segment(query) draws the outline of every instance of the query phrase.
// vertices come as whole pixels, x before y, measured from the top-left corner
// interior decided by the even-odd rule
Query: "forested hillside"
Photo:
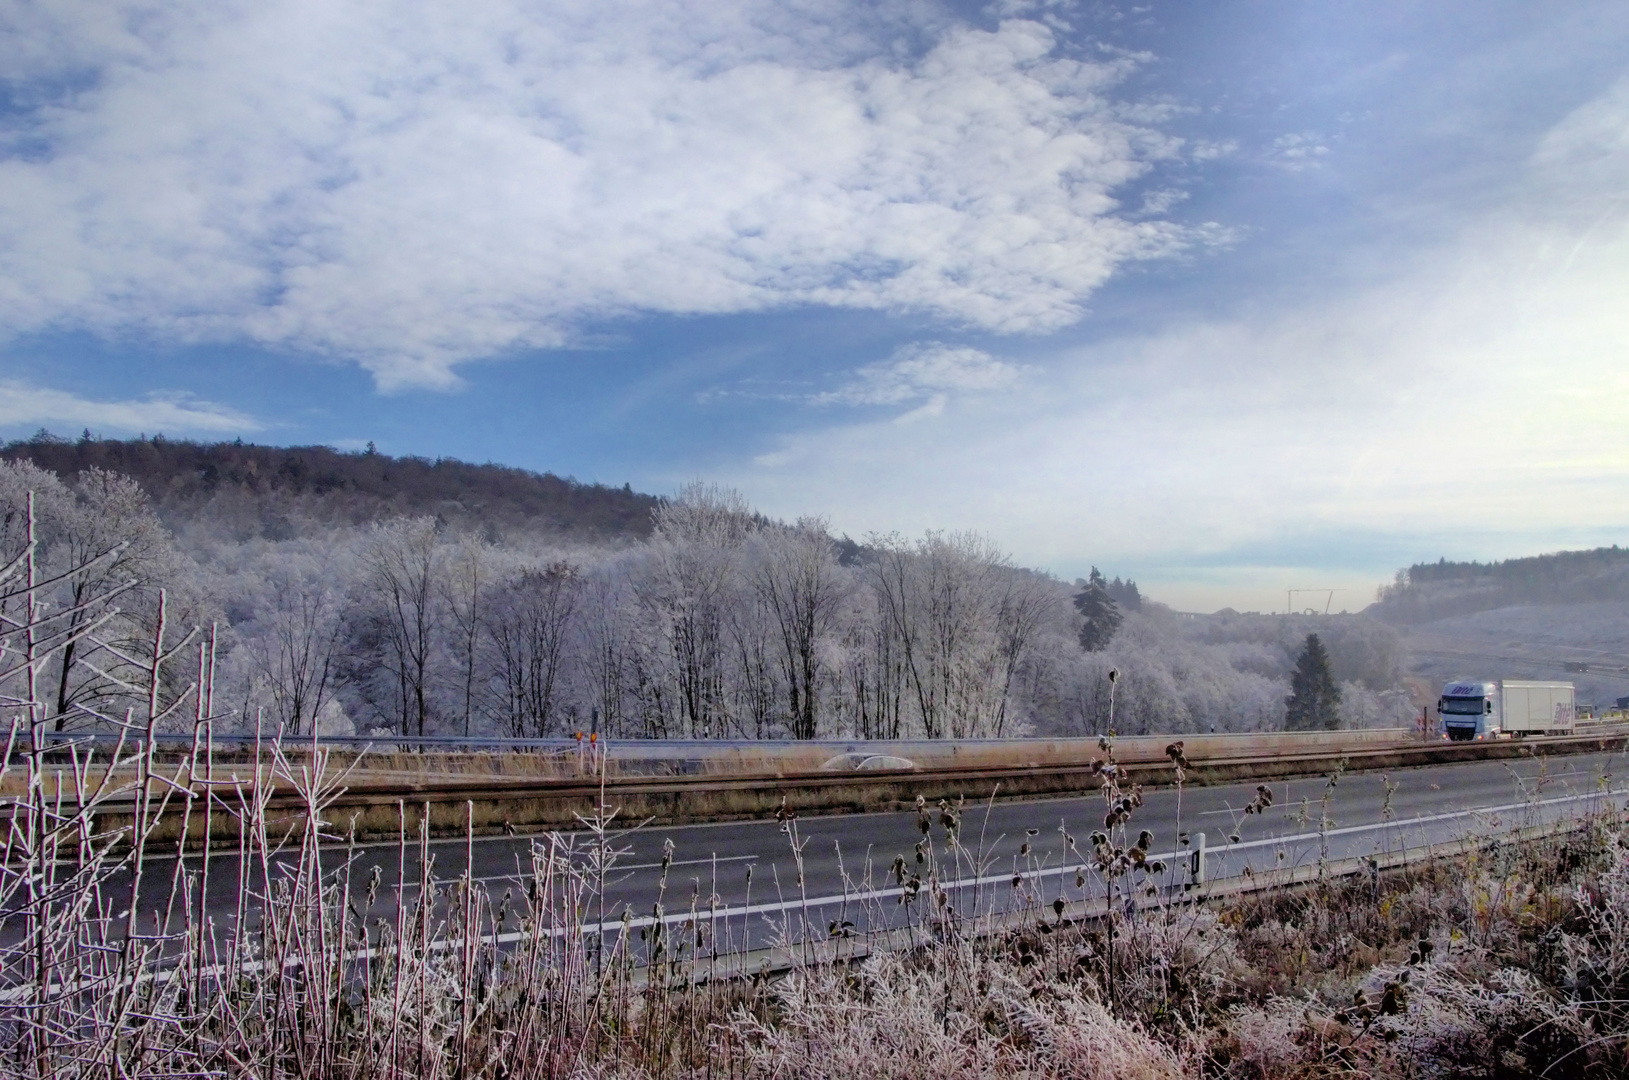
[[[43,433],[0,447],[0,458],[31,462],[70,481],[84,470],[97,469],[129,476],[141,486],[166,524],[176,531],[205,529],[235,541],[290,539],[317,526],[361,525],[394,516],[428,516],[478,530],[495,539],[506,531],[549,532],[581,539],[641,538],[650,534],[654,496],[491,464],[475,465],[452,459],[397,458],[374,452],[343,453],[324,446],[275,447],[228,443],[204,444],[163,439],[105,440],[86,437],[73,441]]]
[[[1629,600],[1629,550],[1616,545],[1591,550],[1562,552],[1488,563],[1439,561],[1414,565],[1398,573],[1395,583],[1385,588],[1369,612],[1382,619],[1396,624],[1414,624],[1507,607],[1534,604],[1571,604]]]
[[[98,559],[52,587],[49,603],[63,613],[100,610],[85,597],[123,589],[98,651],[68,650],[46,673],[47,713],[64,729],[116,712],[143,676],[122,658],[143,655],[163,591],[169,625],[216,629],[216,703],[227,724],[305,732],[555,736],[588,729],[623,738],[951,738],[1116,732],[1277,729],[1283,725],[1289,673],[1306,629],[1298,620],[1186,618],[1143,596],[1134,582],[1097,574],[1073,583],[1015,564],[985,536],[947,533],[834,539],[823,520],[770,521],[733,492],[696,484],[665,501],[513,470],[322,450],[37,440],[11,446],[0,464],[0,566],[22,551],[26,494],[35,493],[39,572],[51,578]],[[1394,630],[1355,617],[1324,626],[1347,725],[1407,722]]]

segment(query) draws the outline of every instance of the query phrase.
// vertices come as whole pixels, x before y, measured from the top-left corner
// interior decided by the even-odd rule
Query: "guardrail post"
[[[1206,878],[1206,834],[1201,831],[1193,834],[1193,849],[1189,857],[1191,885],[1196,887],[1204,885]]]

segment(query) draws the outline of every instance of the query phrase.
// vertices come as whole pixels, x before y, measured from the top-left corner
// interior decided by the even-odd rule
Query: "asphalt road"
[[[588,922],[619,933],[625,913],[636,929],[655,919],[685,922],[693,910],[709,915],[721,950],[763,946],[788,925],[820,933],[847,920],[862,930],[902,924],[911,914],[892,866],[902,857],[905,881],[932,868],[963,912],[1102,896],[1101,878],[1089,872],[1080,884],[1076,869],[1091,861],[1090,834],[1104,829],[1105,800],[1096,790],[1079,797],[990,803],[971,791],[960,809],[959,847],[949,846],[937,805],[929,808],[929,850],[916,854],[923,837],[918,813],[877,813],[705,825],[612,829],[602,847],[612,857],[603,873],[595,868],[595,841],[585,833],[430,842],[427,868],[416,845],[383,844],[323,851],[330,868],[354,858],[349,877],[358,904],[376,867],[380,881],[370,918],[394,918],[397,895],[416,898],[424,875],[440,883],[461,879],[468,866],[495,898],[524,896],[535,857],[548,850],[582,868],[594,888],[584,895]],[[1163,872],[1131,874],[1138,887],[1180,888],[1188,879],[1189,854],[1205,835],[1208,878],[1214,881],[1252,871],[1357,857],[1537,824],[1622,803],[1629,786],[1629,761],[1617,753],[1502,762],[1481,762],[1366,773],[1272,783],[1272,805],[1260,814],[1244,812],[1257,795],[1257,784],[1148,790],[1119,833],[1128,847],[1144,829],[1153,834],[1148,854],[1166,864]],[[206,907],[219,926],[232,921],[236,909],[235,857],[213,856]],[[174,861],[159,861],[144,875],[144,908],[168,900]],[[196,873],[200,860],[188,857],[185,872]]]

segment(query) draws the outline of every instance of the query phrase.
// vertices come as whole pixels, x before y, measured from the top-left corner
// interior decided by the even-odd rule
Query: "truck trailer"
[[[1570,682],[1502,680],[1492,682],[1457,680],[1445,685],[1438,707],[1445,737],[1454,740],[1468,740],[1548,734],[1570,734],[1576,727],[1575,686]]]

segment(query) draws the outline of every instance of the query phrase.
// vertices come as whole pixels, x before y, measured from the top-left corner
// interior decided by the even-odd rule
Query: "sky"
[[[1183,610],[1361,609],[1400,566],[1441,557],[1494,559],[1629,540],[1629,4],[1286,0],[1192,3],[496,0],[479,5],[318,0],[0,0],[0,439],[54,432],[309,444],[509,464],[664,494],[695,478],[733,486],[772,516],[823,515],[838,534],[981,530],[1021,562],[1073,579],[1094,565]]]

